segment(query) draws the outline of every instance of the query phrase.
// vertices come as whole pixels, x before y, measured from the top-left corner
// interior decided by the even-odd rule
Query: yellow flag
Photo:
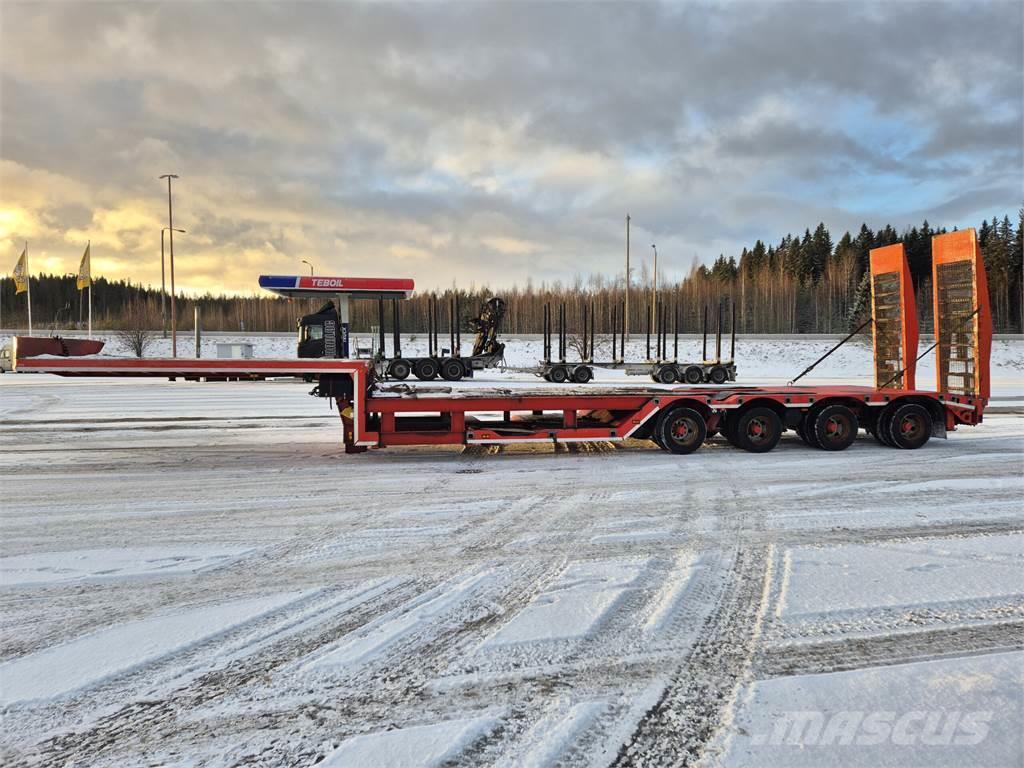
[[[90,254],[91,242],[85,250],[80,265],[77,280],[77,288],[81,290],[86,287],[91,287],[91,267]]]
[[[16,295],[28,290],[28,269],[27,246],[16,264],[12,274],[16,289]]]

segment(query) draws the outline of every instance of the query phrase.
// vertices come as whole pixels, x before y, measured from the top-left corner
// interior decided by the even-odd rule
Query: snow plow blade
[[[872,297],[872,327],[875,385],[877,389],[890,388],[914,391],[918,340],[918,324],[915,297],[908,264],[902,243],[870,250],[871,293]]]
[[[981,252],[974,228],[933,237],[932,250],[934,325],[936,344],[936,390],[942,392],[975,396],[987,400],[990,395],[990,360],[992,340],[992,325],[986,276]]]

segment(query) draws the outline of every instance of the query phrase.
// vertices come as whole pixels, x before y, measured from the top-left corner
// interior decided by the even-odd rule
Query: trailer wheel
[[[703,370],[698,366],[689,366],[684,372],[684,380],[689,384],[701,384],[704,380]]]
[[[739,448],[740,446],[737,439],[737,432],[736,428],[738,420],[738,415],[733,410],[725,416],[721,422],[721,427],[720,434],[725,437],[728,443],[733,446]]]
[[[817,415],[815,411],[808,411],[801,419],[795,430],[802,441],[810,447],[816,448],[820,447],[816,441],[816,437],[813,429],[814,421]]]
[[[711,369],[709,375],[709,379],[712,383],[720,385],[726,383],[728,380],[728,372],[724,367],[716,366]]]
[[[674,384],[678,379],[677,371],[675,367],[670,365],[662,366],[657,372],[656,377],[657,381],[663,384]]]
[[[924,407],[916,403],[907,403],[897,408],[889,421],[889,436],[893,446],[903,449],[916,449],[922,447],[931,438],[932,428],[931,414]]]
[[[412,365],[407,359],[400,358],[391,362],[388,371],[388,375],[393,378],[399,380],[406,380],[412,371]]]
[[[859,428],[856,414],[847,406],[839,404],[825,406],[819,411],[813,421],[813,434],[816,446],[827,451],[838,451],[847,449],[856,439]]]
[[[797,434],[803,442],[811,447],[821,447],[818,443],[817,438],[814,433],[814,418],[809,414],[799,421],[801,422],[797,426]]]
[[[565,383],[569,378],[569,371],[563,366],[556,366],[551,369],[549,376],[552,383]]]
[[[893,405],[889,405],[882,408],[881,412],[877,416],[875,421],[870,431],[877,441],[881,444],[888,447],[895,447],[891,440],[890,430],[894,409]]]
[[[775,411],[766,407],[755,407],[740,413],[735,429],[736,444],[741,448],[750,452],[760,453],[769,451],[775,447],[781,438],[782,428],[781,419]]]
[[[465,370],[461,361],[453,358],[449,358],[441,361],[440,374],[443,379],[447,381],[457,381],[463,378]]]
[[[655,428],[659,443],[663,448],[675,454],[689,454],[696,450],[704,443],[707,434],[706,423],[703,417],[696,411],[690,408],[680,407],[669,410],[662,414]]]
[[[419,379],[425,381],[432,380],[438,376],[438,365],[436,361],[430,358],[425,358],[416,362],[413,369],[415,376]]]
[[[575,383],[581,384],[585,384],[592,380],[593,376],[593,370],[588,366],[582,365],[575,368],[572,374],[572,378]]]

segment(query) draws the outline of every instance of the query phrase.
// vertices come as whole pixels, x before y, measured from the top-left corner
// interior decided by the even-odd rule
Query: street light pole
[[[167,337],[167,318],[165,302],[166,298],[165,265],[164,251],[165,235],[169,228],[166,227],[161,229],[161,310],[162,332],[163,339]],[[186,230],[180,229],[172,230],[184,234]]]
[[[624,325],[623,334],[625,341],[629,341],[630,333],[630,289],[631,285],[630,264],[630,215],[626,214],[626,252],[625,275]]]
[[[166,293],[165,264],[165,236],[166,228],[161,228],[161,309],[162,337],[166,339],[167,335]]]
[[[170,259],[171,294],[171,324],[172,346],[172,357],[176,357],[176,302],[175,283],[174,260],[174,238],[172,198],[172,179],[180,178],[174,174],[165,174],[160,176],[161,179],[167,178],[168,192],[168,209],[169,223],[167,229],[170,233],[169,241]]]
[[[658,266],[657,268],[657,251],[656,246],[653,242],[651,246],[654,252],[653,279],[652,287],[651,322],[651,327],[653,328],[655,324],[655,317],[657,298]]]

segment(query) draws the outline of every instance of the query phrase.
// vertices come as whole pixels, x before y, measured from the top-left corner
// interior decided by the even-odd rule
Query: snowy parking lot
[[[962,429],[915,452],[883,448],[865,434],[841,455],[811,450],[790,432],[769,455],[746,454],[717,438],[692,456],[673,456],[640,441],[553,448],[412,448],[343,455],[337,414],[295,382],[223,383],[0,377],[0,522],[0,709],[3,713],[0,760],[4,765],[529,766],[563,765],[900,766],[1021,765],[1024,709],[1024,417],[1019,409],[1021,343],[997,342],[996,392],[1002,404],[979,427]]]

